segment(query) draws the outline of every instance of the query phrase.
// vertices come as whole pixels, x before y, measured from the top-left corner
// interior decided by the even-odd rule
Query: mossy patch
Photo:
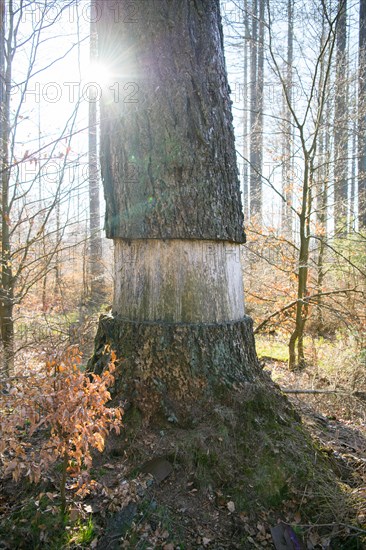
[[[288,361],[288,342],[283,342],[277,339],[276,340],[271,338],[266,335],[256,335],[256,349],[259,359],[268,358],[279,361],[286,362]]]
[[[341,501],[347,509],[347,495],[338,484],[329,462],[317,449],[303,427],[297,414],[274,386],[272,393],[264,392],[259,386],[256,396],[252,395],[248,401],[245,392],[231,392],[229,401],[217,402],[194,428],[182,430],[171,427],[165,435],[170,442],[170,447],[175,446],[175,459],[179,466],[192,475],[197,488],[225,491],[234,501],[238,510],[249,512],[256,506],[278,509],[288,500],[306,495],[302,507],[304,516],[314,520],[314,515],[322,515],[322,521],[330,521],[335,504],[339,508]]]
[[[23,549],[30,548],[36,549],[48,547],[51,550],[57,550],[60,548],[66,548],[67,536],[66,527],[67,523],[67,519],[62,517],[56,504],[48,499],[45,495],[38,500],[31,498],[26,500],[24,504],[0,523],[0,531],[5,540],[11,542],[13,548]]]

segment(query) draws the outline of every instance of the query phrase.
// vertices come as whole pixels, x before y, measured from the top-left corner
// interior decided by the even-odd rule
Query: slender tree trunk
[[[360,226],[366,228],[366,0],[360,0],[359,9],[359,62],[358,107],[358,216]]]
[[[6,32],[5,25],[5,0],[0,0],[0,104],[1,108],[0,115],[0,139],[2,145],[3,133],[3,121],[4,113],[3,109],[5,98],[5,77],[4,79],[5,71],[5,39],[6,41],[5,32]]]
[[[102,173],[106,199],[106,235],[115,242],[115,284],[113,316],[101,317],[92,364],[97,372],[103,365],[103,351],[107,342],[124,359],[120,390],[149,417],[158,411],[172,418],[183,419],[182,410],[195,408],[199,396],[210,395],[214,386],[237,381],[254,381],[258,373],[250,318],[245,316],[239,245],[245,241],[228,86],[223,51],[223,40],[218,0],[206,4],[192,0],[160,0],[156,3],[136,2],[138,15],[135,23],[130,25],[113,19],[113,1],[98,0],[103,15],[98,24],[100,57],[110,66],[114,74],[127,75],[117,85],[123,95],[117,103],[106,96],[101,105],[101,151]],[[128,174],[131,162],[135,164],[137,179],[133,182]],[[121,13],[127,12],[128,1],[120,1]]]
[[[293,371],[296,367],[303,368],[305,365],[305,359],[303,343],[304,331],[308,313],[308,305],[306,300],[307,292],[308,269],[309,257],[310,227],[310,217],[312,201],[311,192],[311,178],[312,170],[311,166],[312,162],[308,155],[305,155],[301,210],[299,216],[300,227],[299,230],[300,238],[299,259],[298,274],[297,299],[294,331],[291,335],[289,343],[289,368]]]
[[[286,81],[288,93],[288,100],[284,99],[285,134],[284,138],[283,153],[282,188],[282,194],[284,199],[281,205],[281,224],[283,233],[287,238],[291,238],[292,234],[292,212],[291,208],[292,204],[293,182],[291,155],[292,157],[292,139],[293,133],[291,119],[291,113],[288,102],[292,103],[293,74],[293,14],[294,4],[293,0],[288,0],[287,9],[288,23],[287,46],[287,70]]]
[[[82,294],[81,292],[82,297],[80,307],[80,311],[85,311],[85,306],[88,301],[88,297],[91,295],[90,286],[89,287],[90,281],[88,275],[88,264],[90,257],[89,257],[88,236],[88,229],[87,222],[84,231],[85,238],[82,247],[82,259],[81,257],[82,265]],[[82,317],[80,314],[79,318],[79,322],[84,322]]]
[[[326,166],[325,161],[324,133],[323,129],[324,121],[322,118],[321,123],[322,128],[319,133],[318,154],[318,162],[316,190],[316,232],[319,239],[318,242],[318,254],[316,262],[317,266],[317,291],[319,295],[321,293],[324,279],[324,257],[325,247],[326,225],[326,198],[328,185],[327,184]],[[322,334],[323,328],[323,314],[322,310],[321,297],[319,296],[317,303],[317,330],[319,334]]]
[[[67,452],[65,452],[63,457],[62,464],[61,476],[60,485],[60,494],[61,504],[60,509],[62,520],[63,518],[64,521],[67,508],[66,495],[67,467],[68,469],[69,462],[69,458]]]
[[[258,214],[260,221],[262,218],[262,196],[263,192],[262,187],[263,159],[263,128],[264,106],[264,44],[265,22],[265,0],[259,0],[259,31],[258,54],[257,96],[257,121],[256,128],[257,132],[256,141],[257,152],[256,167],[257,190],[256,197],[257,203],[255,207],[255,210]]]
[[[250,123],[251,129],[250,162],[251,167],[250,174],[250,215],[261,222],[262,212],[262,175],[263,153],[263,112],[264,90],[264,35],[265,23],[264,19],[265,5],[264,0],[253,0],[251,55],[251,104]]]
[[[243,44],[243,88],[244,92],[243,107],[243,155],[244,159],[243,172],[243,181],[244,217],[249,217],[249,176],[248,163],[247,163],[249,147],[248,146],[249,139],[248,132],[248,91],[249,93],[248,84],[248,45],[250,38],[250,32],[248,18],[248,4],[247,0],[244,0],[243,9],[242,11],[243,17],[244,39]]]
[[[334,202],[335,206],[334,211],[336,231],[341,234],[346,232],[347,224],[348,202],[348,71],[347,48],[347,0],[339,0],[338,7],[339,19],[336,28],[337,37],[336,48],[336,80],[334,122]]]
[[[98,166],[97,143],[97,98],[93,87],[89,87],[92,92],[89,101],[89,228],[90,232],[89,251],[90,287],[90,300],[92,304],[99,305],[103,302],[104,290],[102,259],[102,245],[100,225],[99,175]],[[90,56],[91,64],[97,60],[97,32],[95,20],[96,17],[91,17],[90,32]],[[95,10],[95,0],[91,0],[91,9],[92,15]]]
[[[326,248],[327,230],[328,204],[329,183],[330,175],[330,137],[331,103],[328,97],[325,107],[319,121],[319,129],[317,149],[317,156],[316,185],[315,183],[316,195],[315,203],[316,205],[316,231],[318,239],[318,255],[316,260],[317,272],[317,276],[316,283],[319,296],[317,300],[317,330],[320,336],[324,329],[322,294],[325,273],[324,264]],[[325,58],[321,58],[321,68],[320,89],[324,90],[327,96],[329,92],[329,85],[324,89],[324,80],[326,73]],[[326,33],[326,22],[325,15],[323,12],[322,25],[322,33],[321,44],[324,48]]]
[[[259,206],[260,202],[259,194],[260,190],[260,175],[258,172],[258,87],[258,0],[253,0],[252,5],[251,49],[250,52],[250,214],[251,218],[260,216]]]
[[[61,255],[58,249],[56,253],[55,264],[55,284],[54,291],[55,295],[61,295],[62,273],[61,259]],[[60,237],[61,233],[61,226],[60,205],[60,201],[57,202],[56,209],[56,237],[57,247],[61,239]]]
[[[317,261],[317,290],[319,297],[317,300],[317,329],[320,336],[323,332],[324,326],[322,300],[321,293],[323,290],[323,286],[325,275],[324,265],[326,249],[327,229],[328,196],[329,188],[329,178],[330,156],[328,151],[324,147],[324,137],[323,135],[319,148],[321,152],[320,158],[323,165],[318,174],[317,199],[317,231],[319,239],[318,243],[319,245]]]
[[[9,27],[6,38],[4,33],[5,25],[5,9],[3,5],[1,9],[2,29],[2,34],[1,38],[5,48],[5,70],[2,74],[5,76],[2,88],[3,97],[1,106],[2,116],[1,169],[1,212],[2,216],[1,227],[1,273],[0,306],[0,326],[3,349],[3,370],[6,375],[10,374],[14,365],[14,324],[13,317],[14,295],[14,283],[10,258],[11,251],[10,236],[10,221],[9,198],[10,177],[9,156],[10,114],[10,106],[12,71],[12,55],[11,43],[13,28],[13,5],[12,0],[9,0],[8,6],[9,14]]]
[[[48,308],[47,291],[48,286],[47,283],[47,273],[45,273],[42,279],[42,310],[43,312],[47,312]],[[45,242],[43,242],[43,248],[42,253],[44,254],[46,249]]]
[[[314,161],[317,157],[317,150],[319,135],[322,129],[323,114],[327,104],[327,91],[329,86],[335,43],[334,23],[324,13],[324,18],[327,23],[327,32],[319,47],[319,52],[315,69],[312,76],[312,91],[317,90],[317,95],[316,111],[312,109],[314,103],[311,99],[306,108],[305,118],[299,118],[299,114],[292,107],[287,94],[286,80],[281,71],[279,63],[272,47],[270,2],[268,2],[269,53],[281,83],[283,93],[291,112],[301,146],[301,151],[304,161],[302,181],[302,194],[299,198],[300,205],[297,213],[299,221],[299,256],[297,292],[295,319],[295,327],[289,342],[289,367],[293,370],[296,366],[303,367],[305,363],[303,340],[304,330],[309,311],[307,284],[309,267],[309,247],[311,234],[310,225],[312,218],[314,218],[312,210],[315,181],[315,172]],[[307,127],[311,120],[313,130],[309,136]]]
[[[351,177],[349,197],[350,208],[349,225],[349,230],[350,232],[354,231],[355,227],[356,200],[356,177],[357,155],[357,115],[356,108],[355,106],[353,119],[352,142],[352,152],[351,156],[352,160],[351,169]]]

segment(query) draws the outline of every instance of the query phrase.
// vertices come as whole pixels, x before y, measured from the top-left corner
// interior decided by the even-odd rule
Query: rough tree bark
[[[135,12],[129,12],[130,3],[113,1],[97,0],[97,6],[102,15],[98,23],[99,57],[117,77],[101,104],[101,162],[106,201],[106,235],[115,242],[115,290],[112,316],[101,317],[91,366],[97,372],[106,364],[103,352],[106,344],[115,349],[122,361],[120,390],[142,409],[149,409],[155,404],[171,416],[184,418],[181,406],[195,403],[198,395],[211,394],[216,385],[254,382],[258,373],[251,321],[245,314],[239,246],[245,241],[228,87],[223,50],[223,40],[218,0],[209,3],[177,0],[134,3]]]

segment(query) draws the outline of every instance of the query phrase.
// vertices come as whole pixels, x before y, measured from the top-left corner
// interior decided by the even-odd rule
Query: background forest
[[[353,348],[355,363],[364,364],[365,310],[364,298],[365,282],[365,76],[364,59],[365,41],[365,2],[351,4],[344,1],[330,3],[298,2],[258,3],[225,2],[224,10],[228,62],[236,127],[238,156],[242,182],[248,242],[245,248],[245,281],[247,306],[256,323],[256,333],[276,335],[276,342],[289,342],[289,369],[315,362],[318,348],[323,354],[322,343],[331,341],[337,349],[341,340],[347,349]]]
[[[363,59],[365,46],[364,3],[335,3],[252,3],[222,2],[228,74],[231,86],[236,139],[247,239],[243,252],[247,311],[254,318],[259,347],[269,345],[269,333],[292,369],[313,362],[319,345],[326,349],[327,343],[352,349],[355,363],[364,362],[365,314],[364,299],[365,269],[365,64]],[[65,2],[61,10],[54,2],[23,3],[21,8],[15,2],[12,25],[5,28],[0,64],[3,68],[2,99],[2,169],[2,307],[0,317],[5,365],[17,351],[35,349],[67,339],[82,328],[92,306],[110,303],[112,282],[109,241],[102,240],[103,213],[98,164],[97,125],[97,103],[108,81],[104,69],[96,64],[96,40],[88,3]],[[122,100],[135,103],[135,91],[131,85]],[[136,169],[131,163],[131,179]]]
[[[257,351],[263,366],[285,391],[302,397],[295,402],[298,409],[311,405],[317,414],[344,420],[365,434],[366,358],[366,2],[345,0],[277,0],[229,0],[221,2],[227,68],[229,76],[247,242],[242,248],[246,309],[254,321]],[[113,79],[97,59],[96,13],[88,0],[31,0],[0,0],[0,169],[1,173],[0,298],[1,360],[0,381],[5,389],[9,379],[34,376],[46,360],[49,370],[65,377],[75,364],[84,366],[92,351],[98,315],[111,309],[113,281],[112,245],[103,235],[104,208],[99,170],[99,101],[106,86],[113,90]],[[357,487],[364,486],[366,450],[360,442],[354,451],[363,476]],[[123,91],[124,103],[137,103],[137,89],[132,81]],[[6,471],[22,476],[30,465],[13,466]],[[103,417],[101,431],[114,427],[115,418]],[[133,22],[136,12],[133,1],[126,16]],[[361,530],[365,527],[365,510],[359,510]],[[131,163],[131,179],[136,178],[136,167]],[[77,386],[78,380],[70,374],[69,381]],[[58,448],[57,458],[67,456]],[[99,440],[90,445],[103,448]],[[32,472],[35,481],[41,474]]]

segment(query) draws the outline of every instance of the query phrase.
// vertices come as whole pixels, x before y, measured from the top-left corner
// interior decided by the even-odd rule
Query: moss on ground
[[[249,386],[234,390],[225,389],[217,400],[201,403],[200,417],[189,427],[175,426],[165,420],[158,427],[154,421],[154,430],[161,434],[159,454],[174,457],[174,462],[181,472],[194,480],[194,486],[201,490],[221,491],[231,496],[237,510],[249,513],[256,508],[268,508],[280,510],[285,502],[292,499],[301,502],[301,514],[309,522],[332,522],[340,509],[344,513],[349,509],[347,492],[338,482],[330,461],[317,447],[302,424],[300,418],[288,401],[269,380],[262,381],[256,388]],[[152,430],[144,429],[131,440],[126,450],[127,456],[132,452],[135,457],[137,447],[141,458],[149,458],[149,450],[143,446],[143,440]]]

